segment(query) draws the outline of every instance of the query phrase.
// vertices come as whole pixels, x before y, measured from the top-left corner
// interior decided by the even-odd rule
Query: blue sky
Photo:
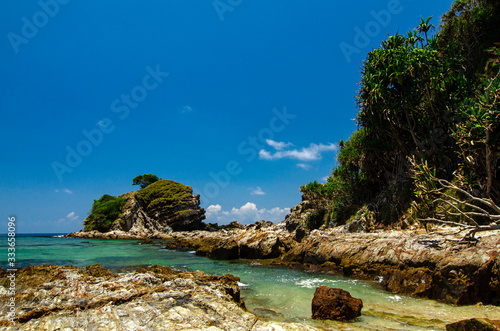
[[[51,0],[31,1],[6,0],[0,2],[0,107],[2,116],[0,135],[0,187],[1,233],[6,233],[8,216],[16,216],[18,233],[78,231],[94,200],[105,194],[117,195],[136,189],[131,179],[140,174],[151,173],[189,185],[202,197],[202,206],[207,209],[208,222],[226,223],[235,220],[246,223],[262,219],[281,222],[289,209],[301,201],[299,186],[316,179],[321,181],[335,165],[336,142],[349,137],[356,128],[356,93],[360,79],[360,66],[369,51],[395,32],[405,32],[417,26],[421,17],[434,16],[433,24],[438,25],[440,16],[451,6],[451,1],[371,0],[334,1],[260,0],[167,0],[163,1],[141,0]]]

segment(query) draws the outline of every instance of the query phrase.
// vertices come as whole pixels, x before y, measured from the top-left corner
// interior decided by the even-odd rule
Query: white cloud
[[[210,205],[206,210],[206,217],[208,218],[213,216],[211,215],[216,215],[220,212],[222,208],[221,205],[217,204],[218,205]]]
[[[192,107],[188,106],[185,106],[181,109],[181,113],[184,114],[189,113],[193,111]]]
[[[73,194],[73,191],[70,190],[66,188],[65,188],[61,190],[57,189],[55,189],[55,192],[58,193],[63,192],[69,194]]]
[[[69,212],[71,213],[67,214],[65,218],[63,218],[59,219],[59,222],[71,221],[75,221],[80,217],[74,213],[76,212]]]
[[[206,223],[217,223],[220,225],[228,224],[233,221],[237,221],[243,224],[250,224],[262,220],[269,221],[276,223],[283,221],[286,215],[290,212],[290,208],[281,208],[277,207],[270,209],[258,209],[255,203],[249,202],[239,208],[232,208],[231,211],[223,211],[220,205],[212,205],[207,208],[206,219]]]
[[[287,147],[292,146],[293,146],[293,144],[289,142],[287,143],[281,142],[277,142],[270,139],[266,139],[266,143],[270,146],[276,149],[277,150],[282,150]]]
[[[264,195],[266,194],[259,186],[255,188],[252,188],[254,187],[249,188],[251,196],[252,195]]]
[[[302,163],[299,163],[298,162],[297,167],[301,168],[305,170],[309,170],[311,167],[310,165]]]
[[[336,151],[337,147],[334,143],[324,144],[319,144],[311,143],[309,147],[305,147],[298,149],[291,149],[283,150],[283,149],[292,145],[289,143],[275,142],[271,140],[267,140],[268,145],[278,150],[276,152],[272,153],[264,149],[260,150],[259,153],[260,158],[266,160],[270,160],[281,159],[285,158],[294,159],[305,162],[318,160],[321,159],[323,152]],[[279,149],[275,147],[279,147]]]
[[[261,150],[260,149],[259,154],[260,159],[268,160],[272,160],[273,158],[270,152],[269,152],[265,150]]]

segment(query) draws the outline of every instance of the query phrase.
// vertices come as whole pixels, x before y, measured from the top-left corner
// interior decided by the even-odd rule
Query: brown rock
[[[214,246],[208,255],[210,257],[217,260],[227,260],[238,259],[239,255],[239,247],[236,241],[234,240],[231,240],[217,244],[215,247]]]
[[[110,270],[109,270],[103,267],[99,264],[95,264],[95,265],[86,266],[84,271],[81,273],[92,277],[105,277],[103,278],[115,276],[114,275]]]
[[[382,284],[386,289],[396,293],[402,293],[422,297],[430,297],[433,284],[432,273],[428,268],[407,268],[403,270],[395,270],[390,276],[385,278]]]
[[[316,289],[312,303],[312,318],[314,319],[343,321],[352,319],[360,316],[363,304],[361,299],[353,298],[350,293],[341,289],[335,289],[325,286],[321,286]]]
[[[229,224],[218,227],[221,229],[244,229],[245,227],[237,221],[234,221],[230,223]]]
[[[449,331],[493,331],[500,330],[500,321],[493,321],[485,319],[477,318],[479,319],[475,319],[465,320],[446,325],[446,330]]]
[[[281,255],[281,242],[280,238],[276,233],[269,231],[265,231],[257,230],[257,231],[249,233],[248,236],[244,236],[239,242],[240,258],[249,259],[263,259],[276,258]]]

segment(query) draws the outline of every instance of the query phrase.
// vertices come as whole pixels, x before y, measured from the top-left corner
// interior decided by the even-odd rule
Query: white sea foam
[[[295,285],[306,288],[315,288],[320,285],[322,284],[329,283],[329,284],[333,283],[331,280],[319,278],[312,278],[308,279],[302,279],[299,281],[295,282]]]
[[[390,299],[393,301],[399,302],[400,301],[403,299],[402,297],[397,295],[392,295],[394,296],[389,296],[389,300]]]

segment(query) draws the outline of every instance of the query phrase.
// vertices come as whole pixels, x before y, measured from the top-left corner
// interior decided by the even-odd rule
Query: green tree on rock
[[[84,231],[89,231],[96,230],[102,232],[109,232],[114,222],[122,216],[122,208],[125,203],[124,199],[105,194],[99,199],[94,201],[92,208],[88,216],[84,222]]]
[[[160,179],[156,176],[152,174],[143,174],[145,175],[136,176],[133,180],[133,185],[140,185],[141,189],[142,189],[155,182],[159,180]]]

